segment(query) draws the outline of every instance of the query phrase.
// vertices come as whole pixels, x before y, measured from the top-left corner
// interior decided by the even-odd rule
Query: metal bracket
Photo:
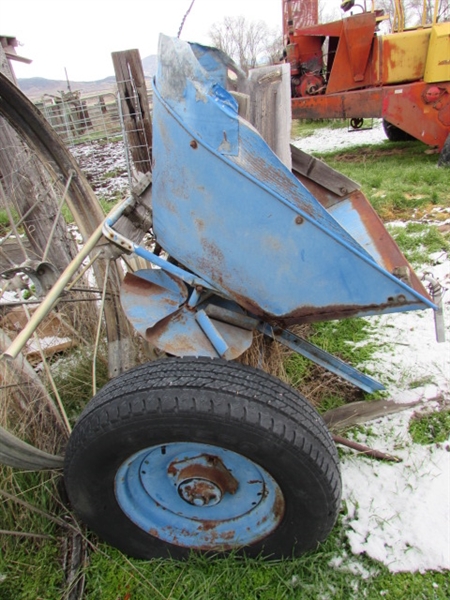
[[[334,356],[287,330],[273,328],[272,326],[253,317],[238,312],[213,305],[208,305],[205,310],[206,314],[214,319],[223,321],[247,329],[256,329],[271,339],[274,339],[295,352],[304,356],[315,363],[320,365],[367,392],[371,393],[385,389],[383,385],[360,371]]]

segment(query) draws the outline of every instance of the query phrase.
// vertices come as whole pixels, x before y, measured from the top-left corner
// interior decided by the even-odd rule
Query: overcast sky
[[[158,33],[176,36],[183,18],[192,0],[10,0],[1,0],[0,35],[15,36],[22,45],[15,49],[17,53],[34,61],[29,65],[14,62],[14,69],[18,79],[39,76],[51,79],[65,79],[65,67],[71,81],[88,81],[100,79],[114,74],[110,52],[139,48],[141,58],[157,53]],[[282,29],[282,0],[196,0],[185,22],[181,38],[190,41],[210,43],[208,33],[213,23],[221,22],[225,16],[243,16],[249,20],[264,20],[270,27]]]

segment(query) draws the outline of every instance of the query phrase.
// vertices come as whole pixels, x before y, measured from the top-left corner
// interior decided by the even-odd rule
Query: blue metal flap
[[[161,36],[159,47],[159,62],[157,76],[157,84],[169,107],[175,110],[181,110],[183,114],[183,122],[196,137],[215,150],[223,154],[236,155],[238,151],[238,130],[239,124],[236,118],[238,106],[236,101],[233,97],[221,84],[223,80],[221,76],[219,81],[213,79],[197,60],[190,46],[178,39]]]
[[[162,247],[190,270],[253,313],[283,323],[433,307],[429,300],[384,269],[333,217],[276,157],[252,126],[240,118],[230,105],[227,92],[222,96],[222,89],[200,65],[190,47],[181,41],[163,37],[160,42],[161,64],[154,88],[154,130],[153,213],[155,234]],[[230,152],[223,151],[228,143]]]
[[[210,77],[224,88],[227,89],[227,83],[228,71],[231,70],[239,80],[243,80],[246,78],[245,74],[225,53],[218,49],[195,43],[190,43],[190,47],[199,63],[208,73]]]

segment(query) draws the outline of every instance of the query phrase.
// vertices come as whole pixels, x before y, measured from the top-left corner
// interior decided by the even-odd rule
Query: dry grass
[[[76,302],[61,305],[47,317],[39,327],[36,335],[31,338],[20,355],[14,360],[4,355],[0,359],[0,425],[21,439],[47,452],[59,453],[67,441],[68,433],[66,410],[71,414],[74,397],[79,401],[92,394],[92,349],[94,342],[97,317],[95,303]],[[29,316],[25,307],[16,306],[13,310],[5,311],[0,321],[0,350],[5,351],[12,341],[27,323]],[[100,362],[105,361],[100,353]]]
[[[313,363],[309,363],[307,373],[294,381],[287,371],[286,365],[288,361],[295,353],[276,341],[272,340],[260,333],[256,333],[251,347],[237,360],[242,363],[260,369],[278,378],[282,381],[290,385],[307,398],[309,402],[319,409],[323,408],[322,403],[324,397],[335,396],[345,398],[347,402],[361,400],[361,392],[351,384],[320,366]],[[299,337],[306,339],[312,335],[312,329],[309,324],[295,326],[289,329]]]

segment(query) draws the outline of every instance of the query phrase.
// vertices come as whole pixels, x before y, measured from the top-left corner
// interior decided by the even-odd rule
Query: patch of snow
[[[386,565],[391,572],[438,570],[450,569],[450,437],[445,443],[425,446],[413,443],[408,431],[409,422],[418,410],[410,408],[400,413],[375,420],[366,425],[371,434],[362,443],[400,458],[400,463],[379,462],[347,451],[341,463],[343,483],[343,501],[347,509],[346,532],[352,552],[356,555],[364,553]],[[436,410],[450,402],[450,300],[448,292],[444,299],[444,313],[447,341],[440,343],[435,342],[433,310],[417,311],[372,317],[368,319],[375,325],[371,340],[377,343],[378,349],[370,363],[365,364],[386,386],[389,399],[398,403],[420,401],[425,410]],[[448,258],[432,268],[434,274],[445,288],[450,288],[450,267]]]
[[[46,337],[40,337],[38,344],[32,337],[27,344],[27,350],[30,352],[39,352],[41,348],[43,350],[49,349],[53,347],[59,346],[70,345],[73,340],[69,337],[48,336]]]
[[[70,149],[75,158],[97,196],[109,200],[117,200],[117,197],[124,197],[128,194],[129,186],[127,166],[124,145],[122,141],[104,143],[98,142],[92,142],[76,146]]]
[[[339,571],[357,576],[363,579],[368,579],[373,577],[377,575],[377,572],[373,569],[367,569],[353,558],[348,556],[345,551],[338,557],[333,557],[328,564],[332,568]]]
[[[294,145],[305,152],[324,152],[338,150],[357,145],[366,144],[373,144],[380,143],[387,139],[381,120],[374,120],[372,129],[361,129],[349,130],[346,128],[337,129],[329,128],[325,128],[315,131],[313,135],[292,141]],[[371,119],[366,119],[363,127],[371,125]]]
[[[402,458],[402,463],[381,463],[367,458],[351,456],[343,460],[344,497],[348,512],[346,520],[348,542],[354,554],[364,553],[386,565],[393,572],[450,569],[449,528],[449,492],[450,446],[422,446],[412,443],[407,432],[410,419],[415,411],[408,411],[378,420],[373,427],[376,447]],[[403,444],[404,448],[398,448],[399,441]]]
[[[374,373],[378,373],[387,387],[391,398],[399,402],[406,390],[408,398],[402,401],[409,402],[411,396],[418,400],[428,400],[440,396],[449,399],[450,385],[450,335],[449,331],[450,315],[449,307],[450,265],[448,258],[444,261],[439,253],[439,263],[422,270],[430,271],[447,292],[444,296],[444,320],[447,325],[446,341],[442,343],[436,342],[433,310],[415,311],[371,317],[369,321],[374,325],[371,341],[375,341],[378,347],[370,362],[365,363],[365,367]]]

